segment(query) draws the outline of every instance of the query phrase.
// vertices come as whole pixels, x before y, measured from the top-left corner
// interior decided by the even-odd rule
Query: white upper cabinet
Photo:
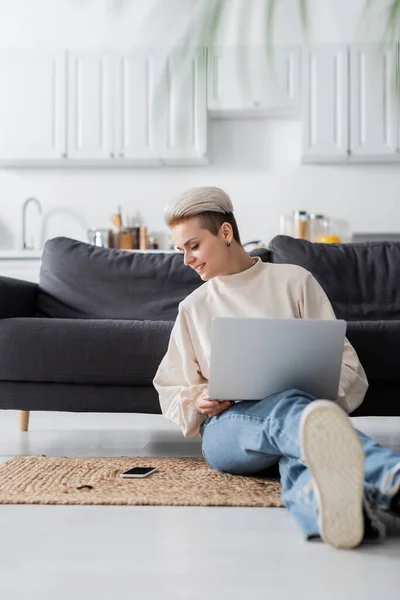
[[[115,155],[116,160],[130,161],[134,160],[136,164],[150,165],[160,163],[158,152],[158,137],[156,127],[156,118],[154,101],[157,88],[156,88],[158,61],[155,55],[142,49],[135,49],[134,51],[120,52],[116,57],[116,71],[115,75],[116,87],[115,132]]]
[[[300,52],[299,47],[287,46],[276,46],[269,48],[265,46],[247,46],[229,47],[225,46],[210,50],[208,61],[208,107],[213,115],[224,117],[247,116],[295,116],[299,113],[300,105]]]
[[[110,53],[93,50],[68,51],[68,143],[67,154],[69,159],[102,159],[113,157],[114,153],[113,126],[114,122],[114,92],[115,88],[113,62]]]
[[[144,48],[134,48],[128,51],[110,51],[99,49],[58,51],[0,50],[0,165],[84,165],[123,166],[173,164],[204,164],[207,157],[206,50],[199,50],[190,58],[176,52],[168,56],[165,50],[152,51]]]
[[[186,56],[180,48],[166,57],[160,53],[156,63],[154,96],[151,107],[154,128],[157,133],[158,152],[164,164],[200,164],[207,163],[207,92],[206,75],[207,55],[206,48],[196,50],[192,55]]]
[[[66,152],[66,53],[62,51],[13,49],[0,49],[0,163],[5,164],[36,160],[63,160]]]
[[[302,103],[302,117],[303,143],[302,158],[303,162],[326,162],[347,160],[349,148],[348,123],[348,50],[346,45],[323,45],[304,50],[302,89],[303,94]]]
[[[391,156],[396,159],[398,122],[398,114],[395,87],[397,59],[397,45],[384,51],[376,44],[352,45],[350,52],[350,143],[351,157],[362,157],[376,160],[389,158]]]

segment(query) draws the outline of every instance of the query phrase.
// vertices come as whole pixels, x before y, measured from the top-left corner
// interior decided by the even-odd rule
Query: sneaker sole
[[[356,433],[343,410],[332,401],[313,401],[303,412],[300,425],[302,452],[302,457],[306,462],[315,484],[314,488],[319,513],[318,520],[320,534],[324,542],[338,548],[353,548],[361,543],[364,533],[363,503],[364,463],[364,451]]]

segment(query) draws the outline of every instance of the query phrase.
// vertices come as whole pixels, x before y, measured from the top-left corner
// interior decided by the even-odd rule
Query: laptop
[[[346,329],[346,322],[342,320],[251,318],[231,318],[219,317],[212,320],[209,390],[209,398],[219,400],[258,400],[289,389],[299,389],[320,399],[337,400]]]

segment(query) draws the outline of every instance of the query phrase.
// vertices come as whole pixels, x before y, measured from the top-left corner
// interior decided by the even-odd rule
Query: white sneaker
[[[337,548],[352,548],[361,544],[364,534],[363,499],[364,467],[364,452],[356,432],[343,409],[333,402],[325,400],[318,400],[309,404],[303,411],[300,424],[300,435],[302,456],[311,472],[318,509],[318,521],[320,534],[323,541]]]

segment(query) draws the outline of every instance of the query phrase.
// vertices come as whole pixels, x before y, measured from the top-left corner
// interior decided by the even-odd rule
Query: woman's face
[[[228,257],[227,253],[225,224],[223,224],[217,236],[214,236],[209,230],[200,228],[198,218],[194,218],[182,222],[170,228],[172,240],[177,249],[184,254],[184,264],[194,269],[200,276],[204,282],[216,276],[224,275],[226,271]]]

